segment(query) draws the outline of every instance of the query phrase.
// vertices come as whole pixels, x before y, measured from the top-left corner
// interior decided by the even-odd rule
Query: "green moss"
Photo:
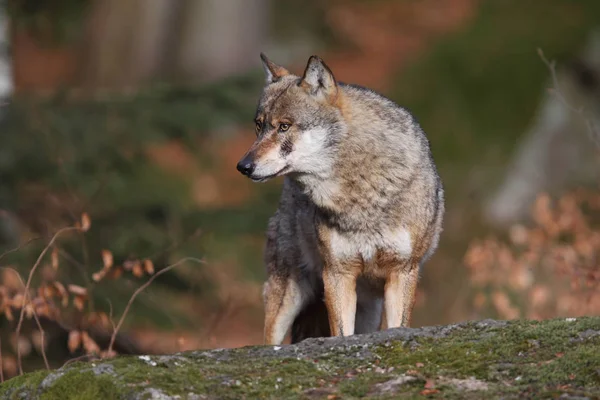
[[[421,376],[432,380],[440,376],[466,379],[472,376],[482,381],[494,383],[511,382],[510,387],[502,389],[520,392],[532,391],[539,393],[555,390],[559,385],[582,389],[592,387],[600,394],[600,376],[594,367],[600,365],[600,336],[584,340],[579,339],[578,333],[589,329],[600,330],[600,323],[598,319],[585,318],[569,323],[563,319],[547,321],[543,323],[523,321],[510,323],[507,327],[485,330],[483,335],[475,326],[463,328],[450,335],[447,339],[439,340],[429,338],[419,340],[411,346],[399,343],[389,348],[380,348],[378,353],[382,358],[381,364],[385,367],[393,366],[401,371],[415,370],[417,365],[424,365],[417,370]]]
[[[53,383],[48,390],[44,391],[39,398],[42,400],[78,400],[101,399],[106,399],[106,400],[123,398],[127,393],[118,387],[113,377],[106,375],[95,376],[93,372],[81,372],[74,370],[68,372]]]
[[[138,357],[122,357],[97,364],[73,363],[47,390],[39,387],[47,372],[30,374],[9,381],[0,387],[1,398],[17,398],[21,394],[31,397],[37,394],[43,399],[122,399],[151,390],[170,395],[208,394],[212,397],[226,399],[249,398],[318,398],[333,394],[346,398],[376,398],[419,397],[427,382],[432,382],[440,397],[448,399],[514,397],[557,397],[564,393],[594,397],[600,396],[600,378],[597,369],[600,364],[600,318],[582,318],[574,321],[554,320],[541,322],[515,321],[502,325],[469,323],[450,329],[437,329],[434,336],[416,330],[395,340],[373,338],[349,345],[342,342],[336,345],[300,345],[291,354],[287,348],[283,353],[256,347],[200,353],[184,353],[178,356],[142,358]],[[411,376],[413,380],[395,386],[391,383],[403,376]],[[115,372],[95,375],[92,369]],[[469,382],[474,382],[479,387],[463,388]]]
[[[0,398],[7,399],[20,399],[19,393],[27,393],[30,391],[35,390],[49,373],[47,370],[40,370],[21,376],[16,377],[5,382],[0,385]]]

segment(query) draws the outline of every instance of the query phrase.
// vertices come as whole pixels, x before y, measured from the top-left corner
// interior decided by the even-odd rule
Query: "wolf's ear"
[[[313,55],[309,59],[300,84],[303,87],[309,90],[312,95],[322,94],[329,98],[337,93],[337,84],[332,72],[326,64],[317,56]]]
[[[274,63],[270,60],[267,57],[263,52],[260,55],[266,76],[266,83],[272,83],[278,80],[282,77],[290,74],[288,70]]]

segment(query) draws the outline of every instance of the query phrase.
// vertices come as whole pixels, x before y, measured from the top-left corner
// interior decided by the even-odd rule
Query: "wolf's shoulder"
[[[405,122],[413,123],[417,123],[416,119],[410,110],[400,105],[396,102],[383,94],[372,89],[356,84],[342,83],[341,81],[339,84],[343,89],[345,93],[353,102],[353,106],[372,110],[376,113],[378,117],[382,117],[386,119],[396,120],[401,119]]]

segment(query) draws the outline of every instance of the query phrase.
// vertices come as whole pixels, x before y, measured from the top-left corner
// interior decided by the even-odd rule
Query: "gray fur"
[[[269,222],[265,260],[269,279],[265,289],[265,302],[271,296],[284,297],[291,280],[300,292],[293,298],[297,305],[292,341],[297,342],[307,337],[326,335],[330,328],[323,326],[323,285],[322,274],[326,259],[349,261],[356,259],[363,267],[356,288],[358,299],[355,326],[355,333],[365,333],[377,330],[381,320],[384,284],[389,270],[400,269],[411,263],[421,266],[435,252],[441,231],[444,208],[443,188],[431,155],[429,143],[423,131],[410,113],[390,100],[366,88],[336,82],[328,68],[312,57],[303,78],[289,74],[278,78],[265,86],[258,105],[256,117],[264,122],[255,144],[248,154],[253,155],[257,165],[257,175],[250,178],[259,181],[281,175],[285,176],[278,210]],[[292,130],[282,133],[277,130],[276,122],[283,118],[292,122]],[[372,253],[380,250],[398,262],[385,264]],[[408,235],[408,243],[390,237],[393,232]],[[323,234],[331,241],[324,245]],[[270,151],[271,146],[280,150],[276,153]]]

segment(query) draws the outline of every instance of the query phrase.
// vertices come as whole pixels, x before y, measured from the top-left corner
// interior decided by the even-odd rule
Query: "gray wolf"
[[[409,325],[420,268],[433,253],[438,245],[444,211],[443,188],[431,155],[428,139],[411,114],[388,99],[366,88],[337,82],[332,72],[318,56],[311,56],[302,77],[296,76],[261,54],[266,80],[255,115],[256,141],[236,166],[239,171],[254,181],[261,182],[280,176],[285,176],[279,206],[268,225],[265,256],[268,277],[263,290],[265,311],[264,338],[266,344],[281,344],[291,327],[291,341],[295,343],[309,337],[350,335]]]

